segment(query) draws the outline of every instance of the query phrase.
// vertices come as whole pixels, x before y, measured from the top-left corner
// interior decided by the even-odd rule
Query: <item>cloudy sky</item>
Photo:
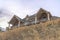
[[[50,11],[53,16],[59,16],[60,18],[60,0],[0,0],[0,26],[4,28],[7,26],[8,26],[7,23],[8,21],[14,14],[20,17],[20,18],[24,18],[27,14],[29,15],[33,15],[35,13],[41,8],[46,9],[44,10]]]

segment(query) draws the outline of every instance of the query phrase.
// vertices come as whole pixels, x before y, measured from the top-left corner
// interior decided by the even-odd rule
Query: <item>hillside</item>
[[[22,27],[16,28],[15,29],[4,32],[0,33],[0,40],[60,40],[60,19],[55,20],[49,21],[45,23],[42,23],[34,25]]]

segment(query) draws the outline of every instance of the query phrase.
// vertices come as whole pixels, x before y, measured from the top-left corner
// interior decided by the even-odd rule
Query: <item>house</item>
[[[42,22],[50,21],[52,18],[52,17],[51,13],[41,8],[40,9],[36,14],[30,16],[28,15],[22,20],[26,20],[27,22],[25,23],[34,24]]]
[[[40,10],[35,14],[30,16],[28,15],[23,19],[22,19],[17,16],[15,14],[9,22],[9,26],[10,28],[14,27],[18,27],[31,25],[36,24],[42,22],[50,21],[52,16],[50,12],[47,11],[42,8],[40,8]],[[11,23],[12,26],[10,26]]]

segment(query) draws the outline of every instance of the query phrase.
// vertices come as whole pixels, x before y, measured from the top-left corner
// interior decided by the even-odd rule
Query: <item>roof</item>
[[[45,10],[46,9],[40,8],[38,12],[37,11],[37,16],[38,18],[42,16],[40,15],[44,13],[51,15],[49,16],[52,16],[50,12]]]
[[[22,21],[22,19],[15,15],[14,15],[8,23],[12,23],[17,20],[18,22],[19,20]]]
[[[42,8],[40,8],[38,12],[35,14],[30,16],[28,15],[23,19],[22,19],[15,15],[13,17],[10,21],[9,23],[13,23],[15,20],[19,20],[19,21],[23,22],[30,21],[28,22],[33,21],[34,21],[36,16],[37,16],[37,20],[38,19],[40,18],[42,13],[44,13],[48,14],[49,13],[51,17],[51,13],[47,11]],[[28,19],[28,20],[25,19],[29,18]]]

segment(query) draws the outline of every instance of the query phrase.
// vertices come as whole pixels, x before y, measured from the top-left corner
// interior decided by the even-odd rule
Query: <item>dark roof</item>
[[[29,21],[34,21],[35,19],[35,15],[35,14],[28,17],[30,19],[26,20],[27,18],[26,16],[23,20],[24,22],[28,21],[31,22]]]

